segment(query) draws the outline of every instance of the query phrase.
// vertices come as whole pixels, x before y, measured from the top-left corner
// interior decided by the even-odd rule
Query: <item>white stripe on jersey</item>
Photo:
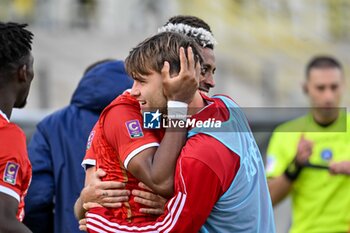
[[[87,222],[91,227],[92,223],[96,228],[109,231],[116,232],[126,233],[127,232],[148,232],[146,233],[161,232],[167,230],[171,230],[177,221],[179,216],[186,201],[186,195],[182,193],[178,193],[177,195],[170,200],[168,207],[169,212],[168,213],[162,222],[158,222],[152,225],[148,225],[143,227],[131,226],[132,227],[120,225],[117,223],[111,222],[103,217],[99,215],[91,213],[87,213]]]

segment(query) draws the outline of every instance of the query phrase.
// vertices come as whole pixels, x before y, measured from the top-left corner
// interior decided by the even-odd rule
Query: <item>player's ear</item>
[[[18,80],[21,82],[26,82],[28,74],[27,76],[27,65],[25,64],[19,67],[17,73],[18,71]]]
[[[308,87],[307,82],[304,82],[302,85],[303,92],[306,96],[308,93]]]

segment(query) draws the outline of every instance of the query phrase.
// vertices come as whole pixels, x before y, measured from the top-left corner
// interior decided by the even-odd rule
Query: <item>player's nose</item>
[[[213,74],[212,74],[208,75],[208,76],[205,80],[206,85],[210,87],[211,88],[215,87],[216,84],[214,79]]]
[[[141,93],[138,87],[137,81],[136,83],[135,81],[131,89],[130,94],[135,97],[141,96],[140,95]]]

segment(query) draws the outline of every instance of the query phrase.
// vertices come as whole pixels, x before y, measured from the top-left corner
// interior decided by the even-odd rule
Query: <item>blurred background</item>
[[[284,0],[278,1],[266,0],[128,0],[0,0],[0,21],[27,22],[35,35],[33,52],[35,59],[35,78],[32,85],[26,110],[15,110],[12,119],[20,124],[25,130],[29,139],[37,123],[44,116],[68,104],[72,94],[86,67],[97,60],[108,58],[125,59],[130,49],[145,38],[157,32],[157,28],[163,25],[169,17],[179,14],[195,15],[209,23],[218,42],[215,50],[217,62],[216,86],[210,94],[221,93],[230,95],[243,107],[251,108],[276,107],[308,107],[308,102],[302,92],[301,86],[304,79],[304,67],[311,57],[321,54],[330,54],[339,59],[344,66],[346,76],[349,76],[350,52],[350,1],[346,0]],[[263,155],[265,154],[266,144],[271,131],[279,123],[289,118],[289,114],[276,116],[247,114]],[[286,232],[290,221],[289,201],[285,201],[275,211],[278,232]],[[350,97],[349,91],[343,98],[343,107],[349,107]],[[257,132],[263,126],[266,132]],[[346,88],[349,90],[349,80]]]

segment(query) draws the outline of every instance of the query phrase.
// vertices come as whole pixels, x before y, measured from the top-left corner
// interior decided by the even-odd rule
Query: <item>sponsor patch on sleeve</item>
[[[127,130],[129,134],[130,138],[134,138],[143,137],[143,132],[139,120],[130,120],[130,121],[125,122]]]
[[[266,172],[268,173],[272,173],[274,171],[275,167],[276,161],[275,157],[274,157],[270,155],[267,156],[266,168]]]
[[[10,162],[7,162],[6,167],[4,172],[3,181],[10,184],[14,185],[16,184],[16,180],[19,168],[20,167],[19,164],[12,162],[8,161]]]
[[[94,138],[95,130],[92,130],[88,138],[86,149],[87,150],[89,150],[91,146],[93,138]]]

